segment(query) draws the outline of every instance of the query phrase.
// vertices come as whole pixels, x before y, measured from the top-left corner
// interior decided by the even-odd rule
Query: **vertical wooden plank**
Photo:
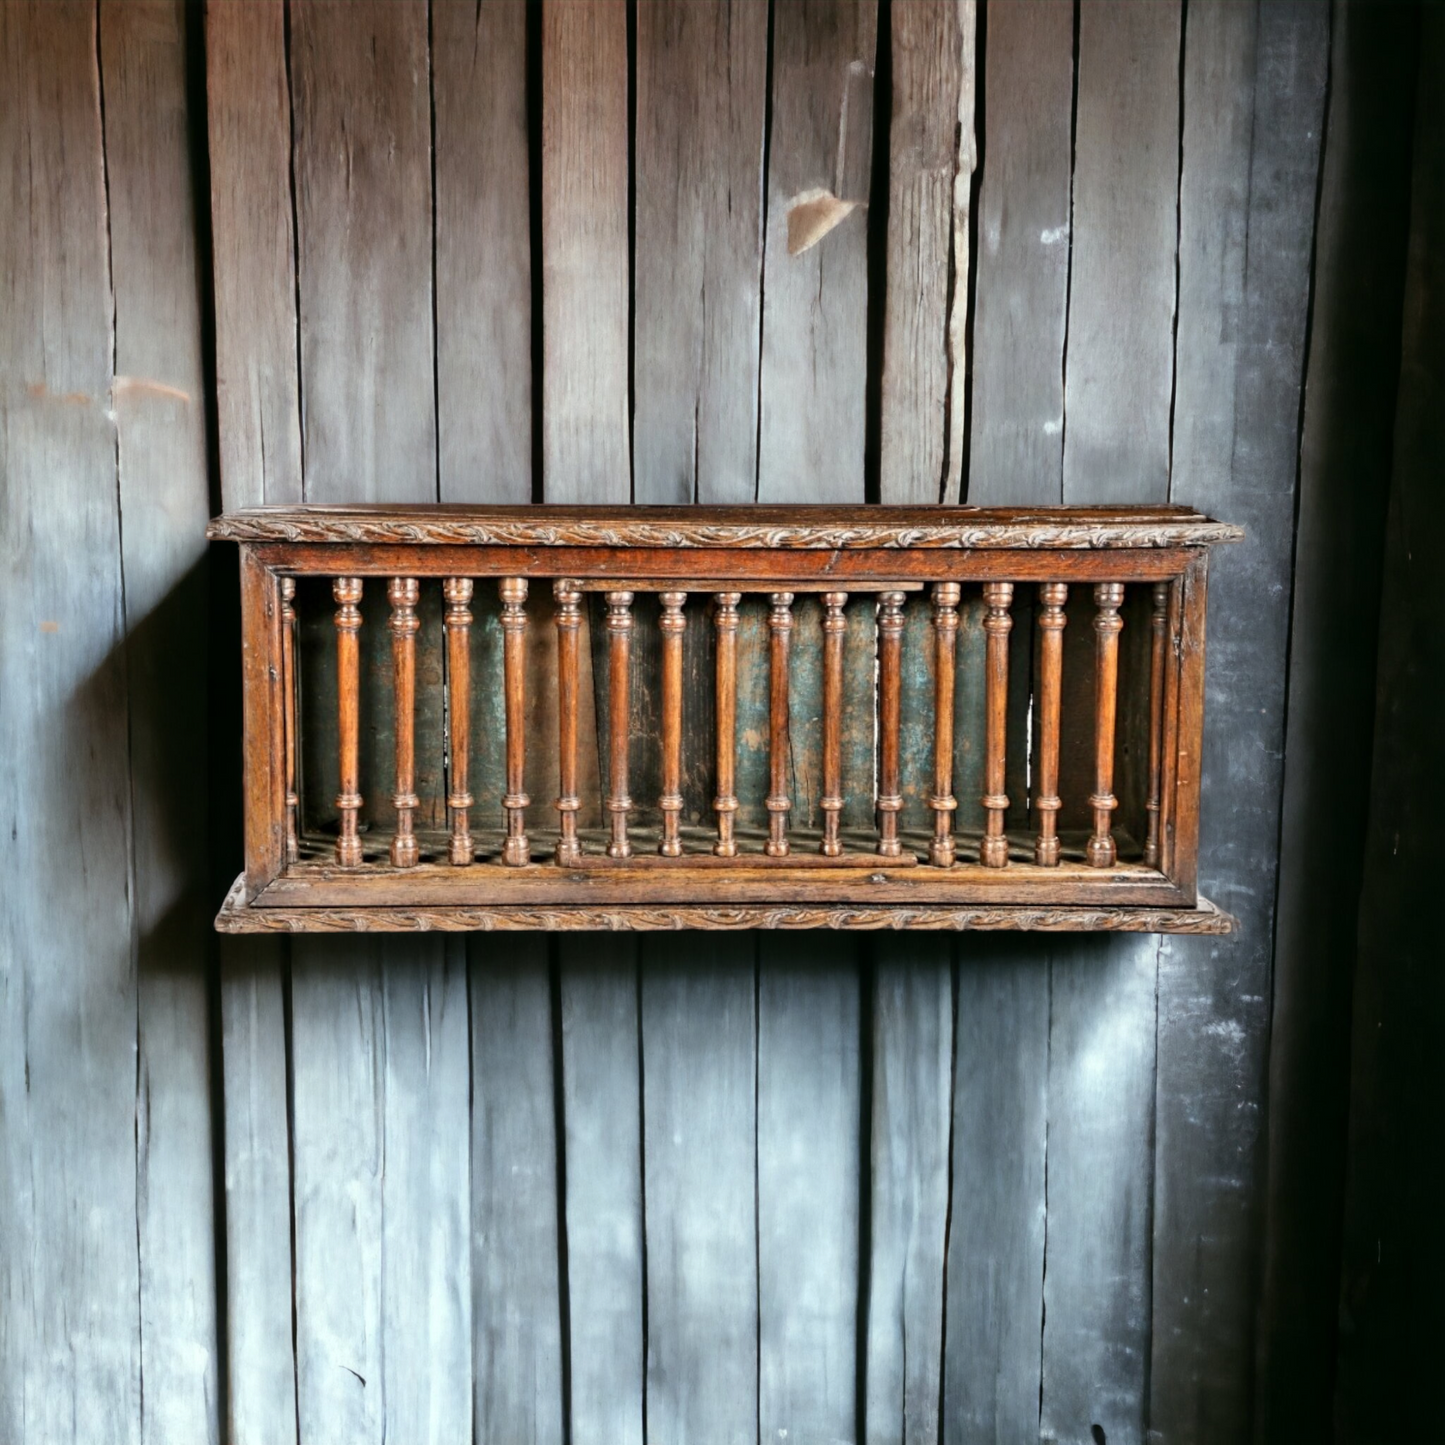
[[[804,1],[777,8],[773,18],[773,94],[767,194],[758,497],[763,502],[862,501],[867,288],[865,202],[871,161],[871,113],[877,22],[875,0]],[[830,204],[854,207],[802,251],[807,218]]]
[[[1341,1284],[1341,1336],[1334,1410],[1339,1440],[1428,1438],[1438,1427],[1438,1407],[1429,1390],[1411,1389],[1441,1345],[1440,1321],[1434,1308],[1445,1274],[1436,1210],[1442,1184],[1442,1073],[1438,1031],[1445,936],[1439,911],[1435,800],[1442,781],[1438,710],[1445,660],[1438,614],[1438,564],[1420,541],[1439,536],[1444,520],[1440,482],[1445,453],[1445,307],[1445,103],[1445,17],[1429,6],[1421,11],[1408,272],[1382,603],[1374,758],[1355,989],[1349,1164]]]
[[[13,753],[0,774],[0,860],[7,897],[0,914],[0,1268],[0,1436],[26,1445],[71,1438],[140,1445],[142,1416],[136,1136],[137,996],[122,579],[114,429],[108,417],[113,344],[95,6],[40,4],[0,10],[0,425],[0,528],[6,564],[0,574],[0,727]]]
[[[1343,1203],[1349,1104],[1349,1027],[1369,796],[1382,562],[1394,422],[1409,207],[1412,101],[1419,60],[1416,19],[1407,11],[1338,6],[1332,21],[1329,105],[1319,204],[1306,396],[1303,415],[1288,693],[1269,1063],[1268,1167],[1255,1410],[1257,1438],[1291,1443],[1327,1437],[1331,1429]]]
[[[298,1398],[301,1437],[454,1439],[470,1429],[472,1351],[468,1249],[469,1095],[465,974],[439,941],[308,941],[296,951],[293,991]],[[301,369],[307,500],[433,500],[437,497],[431,277],[431,149],[426,10],[419,5],[307,3],[292,11],[292,51]],[[373,583],[362,610],[384,636],[383,588]]]
[[[953,254],[957,224],[967,249],[969,199],[974,147],[974,0],[948,5],[899,4],[891,13],[892,99],[888,162],[887,291],[883,328],[880,451],[880,499],[886,503],[925,503],[960,500],[964,358],[952,348],[951,327],[950,300],[967,315],[969,257]],[[954,291],[954,274],[964,279]]]
[[[756,494],[757,421],[762,249],[760,177],[764,142],[768,7],[764,0],[663,0],[636,8],[635,267],[635,500],[652,503],[749,503]]]
[[[1191,8],[1186,36],[1177,416],[1173,496],[1242,523],[1247,540],[1211,568],[1200,888],[1242,920],[1239,935],[1214,947],[1168,939],[1163,944],[1159,980],[1151,1424],[1165,1438],[1184,1442],[1244,1436],[1251,1427],[1260,1236],[1260,1124],[1266,1096],[1266,1050],[1283,763],[1285,682],[1300,409],[1329,45],[1329,15],[1316,6],[1260,6],[1256,18]]]
[[[526,85],[526,8],[524,0],[433,0],[431,13],[434,116],[437,423],[441,499],[522,503],[532,499],[531,255]]]
[[[282,3],[209,0],[205,22],[216,379],[222,497],[226,508],[301,500],[302,491],[290,156],[291,119]],[[282,985],[289,952],[281,940],[238,938],[220,940],[226,1204],[228,1433],[237,1445],[296,1441],[295,1362],[292,1331],[293,1276],[287,1034]]]
[[[631,497],[628,415],[628,71],[626,6],[620,1],[581,6],[546,0],[542,13],[542,302],[544,313],[543,431],[544,496],[548,502],[627,502]],[[577,1445],[641,1441],[643,1433],[643,1242],[636,945],[621,944],[602,973],[594,973],[595,946],[574,937],[559,946],[566,1174],[565,1212],[570,1394],[569,1438]]]
[[[207,974],[211,935],[206,852],[194,844],[208,835],[206,722],[207,592],[203,564],[209,503],[200,309],[187,87],[187,11],[174,0],[136,5],[101,5],[100,38],[115,325],[113,409],[116,428],[125,612],[139,1008],[136,1121],[141,1368],[145,1386],[142,1441],[219,1440],[216,1295]]]
[[[1157,941],[1147,937],[1070,941],[1052,948],[1047,1180],[1048,1202],[1040,1432],[1062,1441],[1087,1441],[1100,1430],[1116,1445],[1140,1445],[1147,1426],[1150,1329],[1150,1265]],[[1072,270],[1065,384],[1064,502],[1166,501],[1168,493],[1179,141],[1180,5],[1110,4],[1084,0],[1080,12]]]

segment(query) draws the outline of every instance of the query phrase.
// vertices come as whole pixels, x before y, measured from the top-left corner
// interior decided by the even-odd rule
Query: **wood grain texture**
[[[644,941],[641,980],[645,1194],[647,1201],[647,1437],[679,1442],[752,1440],[757,1429],[758,1295],[755,1179],[756,1072],[755,939],[688,939],[686,958],[675,941]]]
[[[973,164],[973,2],[955,5],[901,4],[891,12],[892,100],[888,164],[887,289],[884,315],[881,391],[880,498],[889,503],[958,500],[962,467],[962,439],[949,436],[954,408],[963,413],[963,357],[954,353],[949,330],[954,270],[967,277],[968,196]],[[954,255],[956,176],[965,255]],[[966,312],[968,286],[957,291]]]
[[[986,75],[983,86],[986,142],[979,201],[968,501],[1061,502],[1064,408],[1062,359],[1067,316],[1071,208],[1074,15],[1066,0],[1023,5],[993,0],[987,11]]]
[[[293,979],[293,1066],[297,1273],[298,1413],[301,1437],[454,1439],[473,1410],[470,1257],[463,1230],[467,1212],[468,1056],[438,1021],[455,1023],[463,981],[436,940],[332,952],[297,948]],[[320,501],[437,499],[437,459],[432,367],[431,143],[426,11],[413,4],[299,6],[291,18],[301,371],[307,498]],[[383,671],[389,672],[383,609],[373,619]],[[426,1350],[408,1350],[401,1341],[426,1339]],[[399,1273],[386,1260],[407,1261]]]
[[[553,1013],[546,941],[533,938],[497,944],[480,938],[469,942],[474,1093],[472,1108],[472,1271],[475,1366],[473,1432],[478,1441],[524,1441],[552,1445],[565,1439],[563,1416],[563,1329],[559,1275],[558,1146],[554,1100]]]
[[[142,1441],[220,1440],[208,1011],[210,956],[207,855],[194,841],[207,835],[207,581],[203,568],[209,502],[201,310],[187,97],[187,29],[197,16],[172,0],[141,4],[103,4],[99,21],[115,323],[112,404],[116,429],[126,641],[138,1005],[136,1116],[141,1369],[145,1387]]]
[[[140,1445],[142,1423],[136,1113],[137,1003],[123,602],[114,424],[109,419],[113,337],[95,6],[38,4],[0,10],[0,395],[0,671],[0,728],[23,765],[0,769],[0,858],[8,885],[0,919],[0,1357],[0,1436],[19,1445],[72,1439]]]
[[[628,331],[628,170],[627,21],[624,0],[604,0],[584,5],[547,0],[542,11],[542,293],[544,346],[542,416],[544,489],[548,502],[627,502],[631,497]]]
[[[866,212],[857,207],[809,249],[789,255],[789,211],[800,201],[825,190],[844,202],[866,202],[871,161],[871,114],[877,21],[875,0],[842,0],[838,4],[806,1],[777,8],[773,17],[773,86],[767,191],[758,491],[759,501],[862,501],[864,493],[863,467],[867,289]]]
[[[1266,1056],[1283,754],[1290,579],[1311,256],[1329,51],[1328,15],[1314,6],[1261,6],[1257,15],[1191,9],[1185,47],[1184,169],[1180,203],[1180,342],[1176,415],[1194,419],[1188,432],[1175,431],[1174,493],[1235,509],[1248,527],[1249,540],[1214,570],[1203,748],[1204,848],[1199,885],[1242,919],[1238,941],[1213,949],[1166,941],[1161,948],[1158,1000],[1151,1427],[1179,1442],[1243,1436],[1251,1425],[1253,1340],[1259,1251],[1260,1120],[1266,1093]]]
[[[1154,1097],[1157,941],[1144,939],[1083,942],[1052,951],[1049,1069],[1048,1220],[1040,1430],[1063,1441],[1087,1441],[1096,1425],[1117,1445],[1141,1445],[1149,1410],[1151,1206],[1154,1172],[1149,1126]],[[1072,264],[1065,392],[1064,503],[1164,501],[1168,494],[1179,139],[1180,6],[1173,4],[1109,5],[1085,2],[1080,9]],[[1092,632],[1075,621],[1065,635],[1065,707],[1069,707],[1069,631],[1093,643]],[[1061,779],[1065,799],[1075,792],[1066,758]]]
[[[1409,249],[1392,485],[1387,526],[1371,803],[1361,904],[1350,1113],[1350,1150],[1341,1277],[1341,1330],[1335,1403],[1338,1438],[1352,1442],[1429,1436],[1439,1415],[1429,1391],[1412,1391],[1407,1383],[1438,1348],[1442,1331],[1434,1307],[1445,1271],[1433,1210],[1442,1182],[1441,1060],[1435,1023],[1440,1018],[1442,937],[1434,860],[1435,800],[1440,786],[1439,701],[1445,665],[1435,601],[1438,571],[1419,539],[1441,534],[1441,465],[1445,458],[1445,286],[1445,91],[1445,17],[1429,8],[1421,13]]]
[[[635,494],[638,502],[750,502],[757,488],[757,410],[763,237],[761,220],[768,15],[766,0],[663,0],[638,7],[636,14],[635,263]]]
[[[1331,1430],[1334,1367],[1348,1111],[1350,1014],[1369,795],[1379,609],[1409,212],[1412,99],[1419,61],[1415,24],[1408,12],[1348,6],[1334,12],[1331,41],[1331,82],[1317,226],[1313,309],[1302,433],[1287,715],[1269,1067],[1268,1167],[1255,1415],[1259,1438],[1291,1443],[1322,1438]]]
[[[480,5],[463,0],[436,0],[431,9],[432,81],[434,112],[437,429],[439,494],[444,500],[530,501],[532,494],[531,254],[526,93],[526,7],[522,0],[492,0]]]
[[[206,11],[207,94],[211,187],[212,278],[221,491],[227,508],[301,501],[300,401],[296,333],[293,223],[290,179],[291,119],[282,4],[212,0]],[[293,1334],[290,1135],[287,1108],[289,1042],[282,993],[288,947],[278,940],[236,939],[222,942],[220,970],[225,1131],[228,1428],[237,1445],[295,1441],[297,1425]]]

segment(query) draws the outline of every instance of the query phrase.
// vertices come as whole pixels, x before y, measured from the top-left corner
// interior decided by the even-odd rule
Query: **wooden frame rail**
[[[1233,921],[1196,894],[1208,548],[1241,532],[1183,509],[303,507],[233,512],[211,523],[208,536],[241,544],[246,867],[217,919],[223,931],[702,927],[983,928],[1225,932]]]

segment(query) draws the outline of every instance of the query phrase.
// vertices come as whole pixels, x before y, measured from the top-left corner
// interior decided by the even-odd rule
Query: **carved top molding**
[[[990,550],[1062,550],[1200,547],[1242,539],[1244,530],[1180,507],[999,508],[791,507],[464,507],[432,506],[264,507],[227,513],[207,526],[208,539],[252,543],[483,546],[812,550],[927,549]]]

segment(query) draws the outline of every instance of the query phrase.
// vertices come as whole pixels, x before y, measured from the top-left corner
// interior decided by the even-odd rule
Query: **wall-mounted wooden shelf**
[[[232,512],[211,524],[209,537],[241,543],[245,719],[246,867],[216,921],[224,931],[750,928],[952,928],[1228,932],[1233,921],[1196,894],[1208,546],[1242,534],[1185,509],[316,507]]]

